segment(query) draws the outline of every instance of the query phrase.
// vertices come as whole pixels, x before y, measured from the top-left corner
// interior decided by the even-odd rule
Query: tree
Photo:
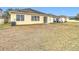
[[[78,13],[75,17],[76,20],[79,20],[79,15]]]
[[[5,12],[4,10],[4,15],[3,16],[7,19],[9,19],[10,15],[8,10],[6,10]]]
[[[3,15],[3,11],[0,7],[0,17],[1,19]]]
[[[9,10],[10,11],[14,10],[11,8],[10,8],[5,11],[4,12],[3,16],[5,19],[5,23],[9,23],[8,22],[10,18]]]

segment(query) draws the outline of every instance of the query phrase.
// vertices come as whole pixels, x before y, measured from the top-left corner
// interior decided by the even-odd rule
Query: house
[[[9,12],[10,16],[10,22],[16,22],[16,25],[20,25],[33,24],[44,24],[53,23],[55,18],[57,18],[57,16],[49,14],[44,13],[39,11],[28,8],[28,9],[14,10]]]
[[[0,11],[0,24],[4,24],[3,12],[1,8]]]
[[[0,24],[4,24],[4,19],[0,17]]]
[[[55,17],[54,22],[61,23],[67,22],[69,18],[66,16],[62,16],[64,15]]]

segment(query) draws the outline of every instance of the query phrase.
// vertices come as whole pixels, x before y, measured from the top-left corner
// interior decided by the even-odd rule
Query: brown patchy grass
[[[7,24],[0,24],[0,30],[6,29],[11,27],[9,23],[5,23]]]
[[[58,23],[60,24],[56,24],[40,25],[36,25],[20,26],[10,27],[6,29],[0,30],[0,50],[3,51],[7,51],[5,50],[10,51],[72,51],[76,50],[79,51],[79,23]]]

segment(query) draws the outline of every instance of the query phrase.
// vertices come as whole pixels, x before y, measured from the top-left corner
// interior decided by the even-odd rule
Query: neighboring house
[[[57,22],[62,23],[67,22],[69,18],[66,16],[57,16],[54,20],[54,22],[56,22],[59,23]]]
[[[0,19],[0,24],[4,24],[4,20],[1,16]]]
[[[10,16],[10,22],[16,22],[16,25],[20,25],[33,24],[44,24],[53,23],[55,18],[56,20],[57,18],[57,16],[49,14],[48,14],[34,10],[29,8],[30,9],[17,10],[11,11],[9,12]],[[66,19],[65,18],[65,20],[66,20]]]
[[[0,11],[0,24],[4,24],[3,12],[1,8]]]

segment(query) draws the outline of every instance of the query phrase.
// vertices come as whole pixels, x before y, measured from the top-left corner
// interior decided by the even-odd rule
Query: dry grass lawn
[[[79,23],[58,23],[60,24],[56,24],[40,25],[36,25],[20,26],[10,27],[5,29],[1,29],[0,32],[0,51],[7,51],[5,50],[10,51],[55,51],[53,50],[57,51],[61,51],[59,50],[64,51],[62,50],[67,51],[71,51],[78,50],[79,52]]]

